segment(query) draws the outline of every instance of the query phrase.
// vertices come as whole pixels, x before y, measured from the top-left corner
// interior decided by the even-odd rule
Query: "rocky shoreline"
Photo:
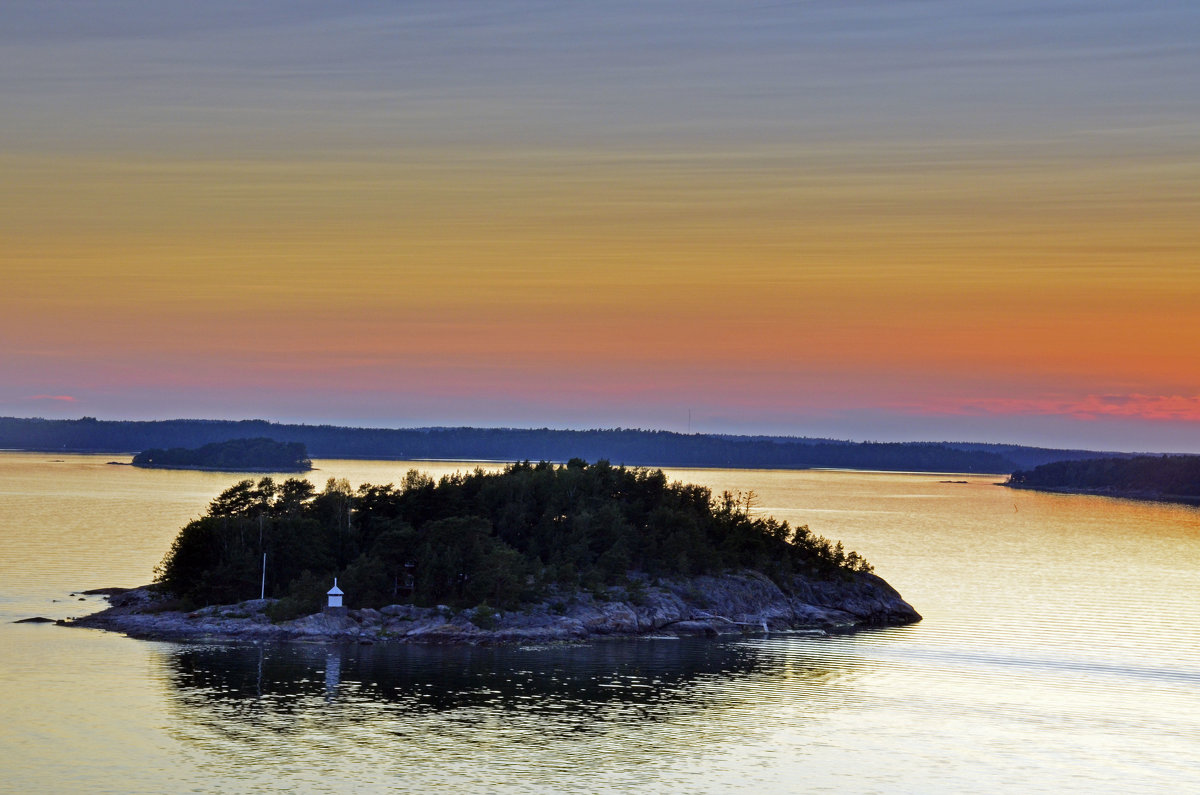
[[[914,623],[922,618],[888,583],[871,574],[857,573],[840,580],[796,579],[789,595],[764,575],[750,571],[682,580],[658,580],[642,589],[633,600],[625,590],[614,588],[598,594],[583,592],[557,595],[517,611],[493,611],[484,607],[457,611],[444,606],[423,608],[410,605],[390,605],[377,610],[333,608],[289,621],[273,623],[264,611],[274,600],[251,600],[231,605],[211,606],[188,612],[170,609],[172,604],[150,588],[102,589],[112,607],[94,614],[58,624],[120,632],[135,638],[161,640],[222,640],[454,644],[537,643],[580,641],[600,637],[719,635],[798,630],[827,633]]]

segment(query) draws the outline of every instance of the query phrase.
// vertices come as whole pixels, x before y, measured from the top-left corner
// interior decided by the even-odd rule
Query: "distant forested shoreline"
[[[0,417],[0,448],[60,452],[136,453],[151,449],[192,448],[233,439],[260,438],[303,444],[312,458],[419,460],[431,459],[515,461],[526,460],[566,461],[571,459],[606,460],[631,466],[806,469],[817,468],[1003,474],[1053,461],[1102,457],[1114,454],[1082,450],[1059,450],[998,444],[906,442],[900,443],[858,442],[792,437],[713,435],[622,428],[582,430],[457,427],[389,429],[272,423],[264,420],[219,420],[109,421],[86,417],[76,420]]]
[[[1069,493],[1091,494],[1127,498],[1200,504],[1200,456],[1165,455],[1066,461],[1043,464],[1029,471],[1014,471],[1006,485],[1016,488]]]

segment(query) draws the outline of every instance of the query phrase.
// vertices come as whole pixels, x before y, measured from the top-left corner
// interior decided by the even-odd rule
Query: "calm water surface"
[[[28,616],[66,617],[94,611],[101,600],[68,595],[90,587],[143,585],[180,527],[238,475],[157,471],[105,465],[113,458],[0,452],[0,792],[419,791],[538,791],[1137,792],[1200,792],[1200,510],[1186,507],[1012,491],[995,486],[996,477],[744,470],[672,470],[671,477],[757,495],[761,510],[805,525],[862,553],[926,618],[916,626],[830,638],[778,634],[725,640],[639,640],[552,647],[440,649],[386,647],[209,645],[141,642],[94,631],[9,623]],[[436,475],[476,465],[319,460],[312,481],[344,476],[355,484],[393,482],[414,466]]]

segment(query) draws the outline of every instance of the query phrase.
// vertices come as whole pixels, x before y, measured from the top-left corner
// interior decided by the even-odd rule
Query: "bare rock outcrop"
[[[632,580],[632,588],[613,587],[599,593],[587,592],[553,593],[541,602],[513,611],[497,611],[484,607],[455,611],[445,606],[388,605],[379,609],[333,609],[288,621],[272,622],[265,611],[273,600],[254,600],[187,611],[152,589],[109,590],[109,609],[64,624],[118,631],[134,637],[161,639],[210,639],[297,640],[460,644],[553,642],[653,634],[723,634],[803,629],[828,632],[919,622],[921,616],[883,580],[871,574],[858,573],[827,580],[797,578],[784,589],[761,573],[745,571],[686,579]]]

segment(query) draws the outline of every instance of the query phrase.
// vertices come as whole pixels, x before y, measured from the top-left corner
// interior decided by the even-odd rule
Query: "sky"
[[[1200,5],[1184,2],[836,0],[792,2],[403,2],[14,0],[0,9],[0,415],[120,418],[249,418],[378,426],[648,427],[675,431],[809,435],[862,440],[965,440],[1200,453]]]

